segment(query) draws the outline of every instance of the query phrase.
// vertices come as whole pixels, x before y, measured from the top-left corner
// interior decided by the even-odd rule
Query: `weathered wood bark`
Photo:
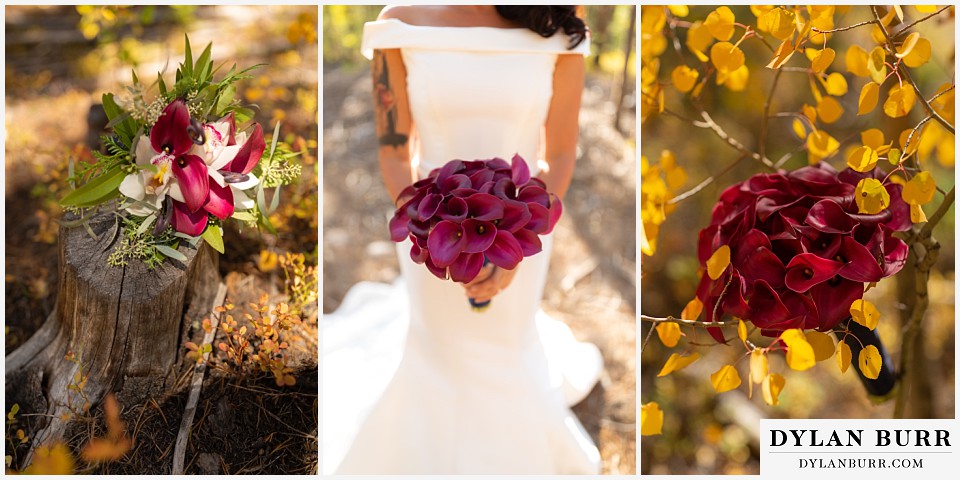
[[[8,403],[19,402],[22,412],[45,414],[32,428],[32,449],[61,438],[72,416],[71,411],[82,411],[85,401],[95,405],[107,392],[117,392],[121,404],[132,405],[161,393],[173,384],[180,348],[191,322],[199,320],[208,310],[219,283],[218,255],[202,241],[195,249],[185,242],[178,250],[187,257],[186,264],[168,259],[162,266],[150,271],[141,261],[131,261],[126,267],[110,267],[106,261],[121,237],[112,214],[100,214],[89,221],[99,240],[95,240],[82,228],[61,228],[59,247],[59,288],[55,310],[37,333],[6,358],[6,394]],[[87,377],[81,395],[67,387],[75,385],[78,373]],[[65,359],[71,351],[79,361]]]

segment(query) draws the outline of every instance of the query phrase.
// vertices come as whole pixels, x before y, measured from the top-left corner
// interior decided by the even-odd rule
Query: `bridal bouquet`
[[[209,44],[194,63],[187,38],[184,61],[176,72],[175,83],[168,87],[159,73],[155,84],[159,95],[147,101],[148,86],[141,84],[135,73],[126,95],[104,94],[102,103],[114,135],[102,136],[105,152],[92,152],[97,162],[81,165],[70,181],[83,184],[61,199],[61,205],[81,218],[64,224],[83,225],[90,213],[114,207],[123,224],[123,237],[108,260],[111,265],[124,265],[135,257],[153,268],[168,258],[184,261],[186,257],[176,249],[182,241],[195,245],[201,238],[219,252],[224,253],[221,224],[229,218],[273,231],[268,217],[278,206],[280,185],[291,184],[299,175],[300,168],[288,146],[278,142],[279,123],[274,131],[269,152],[260,124],[251,122],[253,111],[240,105],[237,99],[235,82],[252,76],[247,74],[253,67],[238,72],[235,65],[217,82],[213,78],[223,65],[213,66]],[[276,188],[268,206],[265,188]]]
[[[906,262],[908,251],[906,243],[892,234],[911,229],[911,206],[902,198],[903,186],[886,179],[880,168],[861,173],[849,168],[837,173],[829,164],[821,163],[788,173],[759,174],[726,189],[713,209],[711,224],[699,233],[698,259],[706,271],[697,290],[707,322],[717,321],[726,313],[751,321],[766,336],[776,336],[783,331],[796,328],[829,331],[850,315],[851,304],[863,297],[864,283],[875,282],[899,272]],[[719,328],[709,328],[718,341],[725,341]]]
[[[467,283],[473,280],[487,261],[507,270],[515,268],[522,259],[542,251],[540,236],[551,232],[562,212],[562,205],[557,196],[547,191],[543,181],[531,176],[526,161],[516,154],[510,164],[499,158],[472,161],[452,160],[402,191],[396,201],[399,205],[390,222],[391,239],[397,243],[409,238],[412,242],[410,254],[414,262],[425,265],[437,278]]]

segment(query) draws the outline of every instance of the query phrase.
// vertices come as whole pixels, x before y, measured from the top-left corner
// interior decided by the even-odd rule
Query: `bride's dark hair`
[[[576,6],[563,6],[557,5],[535,6],[495,5],[497,12],[504,18],[531,30],[544,37],[550,37],[561,29],[570,39],[569,48],[574,48],[586,39],[587,28],[583,20],[576,15]]]

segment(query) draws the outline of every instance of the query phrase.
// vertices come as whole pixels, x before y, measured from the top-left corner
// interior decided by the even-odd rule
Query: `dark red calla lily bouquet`
[[[279,124],[275,130],[269,152],[260,124],[251,121],[254,112],[235,99],[237,81],[251,77],[247,73],[255,67],[237,71],[235,64],[219,82],[213,79],[222,66],[214,67],[209,44],[194,63],[187,38],[184,61],[177,70],[175,84],[168,88],[160,74],[156,82],[159,93],[151,102],[145,99],[147,88],[134,74],[128,97],[103,96],[103,105],[114,134],[102,137],[106,153],[93,152],[98,162],[84,165],[70,180],[84,184],[61,199],[61,205],[80,216],[74,223],[82,224],[90,213],[95,213],[108,205],[115,207],[123,221],[123,238],[108,260],[111,265],[123,265],[135,257],[153,268],[169,258],[183,261],[186,257],[176,250],[182,240],[195,245],[201,237],[219,252],[224,253],[221,223],[230,218],[274,231],[268,217],[277,208],[280,186],[292,183],[299,177],[300,168],[288,146],[278,141]],[[268,206],[265,188],[276,188]]]
[[[908,256],[907,244],[892,234],[909,230],[912,226],[910,207],[902,198],[902,186],[887,179],[880,168],[861,173],[849,168],[838,172],[825,162],[791,172],[757,175],[726,189],[713,209],[711,223],[699,233],[698,258],[704,269],[715,252],[724,247],[729,248],[729,265],[715,279],[705,273],[697,290],[707,322],[717,321],[727,313],[751,322],[766,336],[775,337],[785,330],[798,328],[830,331],[850,315],[851,303],[863,297],[865,283],[875,282],[900,272]],[[720,328],[708,328],[717,341],[726,342]],[[878,202],[874,207],[865,203],[872,200]]]
[[[398,206],[389,224],[392,241],[401,242],[408,238],[412,241],[410,255],[414,262],[425,265],[436,277],[466,283],[476,278],[486,261],[501,268],[514,269],[523,258],[539,253],[542,247],[540,236],[551,232],[562,213],[562,204],[557,196],[548,192],[543,181],[531,176],[526,161],[516,154],[509,163],[500,158],[473,161],[453,160],[403,190],[397,200]]]

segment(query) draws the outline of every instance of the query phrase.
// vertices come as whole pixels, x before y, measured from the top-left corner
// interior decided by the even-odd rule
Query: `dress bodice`
[[[558,54],[587,54],[590,48],[587,41],[568,51],[566,35],[544,38],[527,29],[518,28],[414,26],[394,19],[366,23],[364,31],[363,52],[370,57],[373,49],[399,48],[407,71],[407,92],[418,141],[418,166],[421,176],[453,159],[471,160],[498,157],[509,160],[516,152],[527,160],[534,175],[539,169],[541,131],[547,116],[552,94],[554,65]]]

